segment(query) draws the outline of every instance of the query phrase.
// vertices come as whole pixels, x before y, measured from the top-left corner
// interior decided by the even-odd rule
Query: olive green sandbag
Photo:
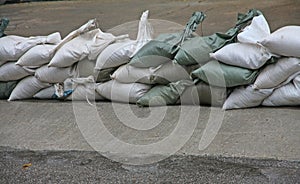
[[[204,105],[211,106],[222,107],[227,97],[228,91],[226,88],[220,87],[211,86],[201,81],[197,84],[192,86],[187,87],[186,89],[181,96],[179,101],[178,102],[179,104],[186,105]]]
[[[187,39],[192,37],[192,33],[196,30],[197,26],[205,19],[205,14],[202,12],[194,12],[192,16],[187,24],[185,28],[182,33],[163,34],[159,35],[156,39],[150,41],[146,44],[134,55],[129,64],[136,67],[155,67],[165,63],[174,59],[175,55],[183,41]]]
[[[199,64],[203,65],[207,63],[210,59],[209,53],[215,52],[227,44],[234,42],[238,34],[242,28],[246,26],[248,22],[252,20],[254,17],[262,14],[260,11],[253,9],[244,14],[238,14],[237,21],[234,27],[229,29],[226,33],[216,33],[212,35],[203,37],[195,37],[188,40],[184,41],[180,49],[177,53],[174,59],[174,62],[183,65],[188,65]]]
[[[112,67],[114,68],[109,68],[103,69],[98,72],[96,76],[96,82],[105,82],[111,80],[111,77],[110,77],[114,72],[115,71],[116,71],[118,67]]]
[[[0,82],[0,99],[8,99],[11,93],[16,86],[18,82],[19,81],[12,81],[8,82]]]
[[[4,36],[6,36],[6,34],[4,32],[7,27],[9,23],[9,19],[5,18],[1,18],[0,23],[0,38]]]
[[[172,105],[176,104],[176,103],[184,91],[187,87],[193,85],[193,82],[189,80],[181,80],[181,81],[170,83],[167,85],[159,85],[155,86],[152,88],[136,102],[140,106],[157,106]]]
[[[242,85],[246,85],[254,82],[259,72],[258,70],[252,70],[224,64],[219,62],[215,60],[211,60],[206,64],[194,71],[193,71],[191,75],[195,82],[197,82],[200,80],[205,82],[209,84],[209,85],[221,87],[233,87]]]

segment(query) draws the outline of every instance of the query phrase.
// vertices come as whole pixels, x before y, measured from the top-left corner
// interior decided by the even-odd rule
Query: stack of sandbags
[[[257,78],[250,75],[251,79],[248,86],[242,84],[234,89],[224,104],[223,109],[229,109],[253,107],[258,106],[262,104],[268,106],[293,105],[299,105],[299,101],[295,100],[295,97],[299,91],[297,87],[298,82],[295,77],[299,75],[300,69],[300,59],[298,57],[299,53],[295,51],[297,47],[300,48],[300,41],[295,34],[300,30],[298,26],[288,26],[280,29],[271,34],[266,20],[261,15],[253,20],[251,25],[247,27],[243,32],[238,35],[239,43],[231,44],[212,54],[213,58],[217,59],[221,62],[232,65],[250,69],[254,72],[257,72]],[[278,59],[270,58],[276,56]],[[239,51],[239,48],[245,47]],[[268,61],[274,61],[269,64]],[[237,54],[238,49],[240,55]],[[223,76],[227,79],[226,75]]]
[[[142,15],[139,22],[138,32],[136,40],[132,40],[128,39],[117,42],[109,46],[101,52],[97,59],[95,70],[99,72],[98,77],[102,75],[105,79],[108,73],[112,80],[107,81],[101,80],[102,84],[97,85],[97,92],[104,97],[109,100],[113,101],[129,103],[134,103],[150,89],[152,85],[139,83],[139,81],[132,77],[128,74],[138,75],[135,71],[127,70],[128,63],[133,55],[138,52],[141,48],[151,40],[152,40],[152,27],[148,21],[148,17],[149,11],[145,11]]]
[[[142,106],[148,106],[151,98],[162,99],[153,101],[153,105],[157,105],[174,104],[179,103],[179,97],[182,104],[186,104],[190,105],[197,104],[197,105],[201,104],[217,106],[222,106],[227,96],[226,86],[218,76],[209,77],[215,81],[208,81],[206,77],[207,71],[211,71],[212,74],[220,74],[222,67],[219,67],[219,63],[212,61],[209,53],[213,52],[234,41],[238,33],[252,18],[261,14],[262,13],[256,10],[251,10],[246,14],[238,16],[238,21],[234,27],[230,29],[225,33],[216,33],[210,36],[200,37],[201,36],[191,37],[183,40],[178,47],[174,47],[172,44],[167,42],[168,47],[159,42],[157,43],[153,42],[149,47],[142,48],[132,60],[130,64],[137,67],[148,66],[150,71],[157,71],[157,69],[153,67],[159,64],[162,70],[165,66],[167,72],[177,77],[162,76],[166,79],[170,78],[175,80],[169,80],[170,84],[157,83],[161,85],[154,87],[143,97],[137,103]],[[160,51],[161,47],[166,51],[162,54],[155,52]],[[242,73],[247,73],[247,71],[236,72],[237,76]],[[255,77],[256,73],[252,73],[249,75]],[[194,79],[195,83],[192,83],[192,76]],[[154,79],[159,78],[154,75]],[[203,17],[199,19],[203,21]],[[172,49],[164,49],[169,47]],[[152,74],[147,78],[151,78]],[[153,54],[157,56],[152,57]],[[119,77],[121,81],[123,78]],[[230,73],[230,67],[228,73]]]

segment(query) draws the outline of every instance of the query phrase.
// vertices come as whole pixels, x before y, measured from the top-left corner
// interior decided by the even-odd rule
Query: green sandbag
[[[0,22],[0,38],[4,36],[6,36],[4,32],[7,27],[9,23],[9,19],[5,18],[2,18]]]
[[[110,77],[113,73],[118,67],[112,67],[114,68],[109,68],[103,69],[99,71],[96,77],[96,79],[97,77],[96,82],[105,82],[111,80],[111,77]]]
[[[192,37],[192,33],[196,30],[197,26],[205,19],[205,14],[202,12],[194,12],[182,33],[164,34],[159,35],[156,39],[152,40],[143,46],[134,56],[129,63],[131,65],[137,67],[155,67],[165,63],[173,59],[180,47],[184,40]]]
[[[203,37],[195,37],[185,41],[182,45],[180,49],[177,53],[174,59],[174,63],[175,62],[182,65],[188,65],[199,64],[203,65],[207,63],[210,59],[209,53],[214,52],[221,48],[227,44],[234,42],[238,34],[242,28],[246,26],[248,22],[252,20],[254,17],[262,14],[260,11],[253,9],[248,11],[248,13],[244,14],[238,14],[238,20],[236,23],[235,27],[231,28],[225,33],[216,33],[212,35]]]
[[[194,71],[193,71],[191,75],[195,82],[197,82],[201,80],[209,84],[209,85],[221,87],[233,87],[242,85],[246,85],[254,82],[258,74],[258,70],[252,70],[224,64],[219,62],[215,60],[213,60],[208,62],[208,63]]]
[[[8,99],[11,93],[16,86],[18,82],[19,81],[12,81],[8,82],[0,82],[0,99]]]
[[[186,89],[181,96],[180,103],[183,105],[204,105],[222,107],[227,97],[228,91],[226,88],[220,87],[210,86],[202,81],[197,84],[192,86],[187,87]]]
[[[193,82],[188,80],[181,80],[181,81],[170,83],[167,85],[159,85],[155,86],[152,88],[143,96],[136,103],[140,106],[157,106],[172,105],[176,104],[176,103],[184,91],[187,87],[193,85]]]

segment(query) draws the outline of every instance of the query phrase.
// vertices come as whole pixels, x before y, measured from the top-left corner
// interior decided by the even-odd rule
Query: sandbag
[[[262,105],[265,106],[299,106],[300,104],[300,75],[296,76],[293,81],[277,89],[267,98],[263,101]]]
[[[146,84],[167,84],[170,82],[176,82],[180,80],[186,79],[190,79],[191,80],[188,69],[187,68],[180,65],[171,62],[164,64],[157,66],[159,67],[142,68],[138,68],[127,64],[120,67],[111,75],[111,78],[117,80],[118,82],[125,83],[131,83],[138,82]]]
[[[19,59],[24,53],[33,47],[39,44],[43,44],[47,43],[52,44],[56,44],[60,42],[61,41],[61,37],[59,33],[58,32],[51,34],[48,36],[42,36],[30,37],[26,38],[24,37],[11,35],[0,38],[0,65],[1,65],[8,61],[15,61]]]
[[[8,82],[0,82],[0,99],[8,99],[11,93],[16,86],[18,82],[19,81],[12,81]]]
[[[44,44],[40,45],[35,46],[29,50],[23,55],[22,55],[16,63],[18,65],[24,66],[28,66],[32,68],[36,68],[49,63],[52,57],[53,49],[55,49],[56,45]]]
[[[26,68],[15,64],[15,62],[8,62],[1,66],[0,67],[0,81],[13,81],[21,79],[27,76],[35,74],[34,73],[34,72],[27,69]]]
[[[300,51],[299,53],[300,43],[300,39],[299,34],[300,30],[300,26],[286,26],[279,29],[274,32],[269,36],[259,42],[261,44],[270,50],[270,52],[279,55],[291,57],[300,57]]]
[[[84,58],[88,57],[88,59],[92,60],[96,59],[100,52],[106,47],[113,42],[119,39],[123,39],[127,37],[128,37],[128,35],[124,35],[117,37],[109,33],[103,33],[100,29],[97,29],[90,31],[80,35],[76,37],[70,41],[65,44],[59,49],[57,51],[51,60],[48,66],[59,67],[68,67],[79,61],[84,59]]]
[[[298,58],[285,58],[287,57],[279,59],[276,63],[274,63],[269,65],[264,68],[260,73],[254,83],[253,87],[256,89],[261,89],[274,88],[278,86],[283,82],[287,80],[290,76],[300,71],[300,59]]]
[[[136,102],[140,106],[157,106],[172,105],[176,104],[178,100],[187,87],[193,85],[193,82],[188,80],[183,80],[171,83],[167,85],[157,85],[152,88]]]
[[[179,48],[182,44],[184,40],[192,37],[192,33],[196,30],[197,26],[205,19],[205,14],[202,12],[194,12],[182,33],[162,34],[157,37],[156,39],[152,40],[142,47],[134,56],[130,61],[130,65],[137,67],[155,67],[162,64],[166,63],[174,58]]]
[[[119,68],[117,67],[113,68],[111,68],[103,69],[97,72],[96,73],[96,82],[100,82],[103,83],[108,81],[111,80],[111,75]]]
[[[253,83],[258,74],[258,70],[251,70],[249,69],[232,66],[221,63],[215,60],[212,60],[203,66],[192,72],[191,76],[196,82],[200,80],[201,80],[209,84],[209,85],[221,87],[233,87]]]
[[[227,44],[232,43],[235,41],[237,35],[242,28],[246,26],[248,22],[252,20],[254,17],[262,14],[260,11],[253,9],[244,14],[238,14],[237,21],[234,27],[229,29],[227,32],[223,33],[218,32],[209,36],[199,37],[192,38],[183,42],[178,52],[175,57],[174,62],[183,65],[192,65],[197,64],[204,65],[210,60],[209,53],[214,52],[218,50]]]
[[[152,86],[144,84],[138,83],[132,83],[128,84],[120,83],[115,80],[111,80],[111,81],[106,82],[97,86],[96,90],[99,94],[107,99],[111,100],[111,101],[128,103],[136,103],[138,99],[142,97],[151,87]]]
[[[185,105],[204,105],[220,107],[223,105],[227,97],[227,92],[226,88],[223,88],[211,86],[203,82],[199,82],[198,84],[190,86],[187,87],[183,93],[178,101],[178,104]]]
[[[4,36],[6,36],[6,34],[4,32],[7,27],[9,23],[9,19],[7,18],[1,18],[0,25],[0,38]]]
[[[148,16],[149,12],[148,10],[144,12],[143,13],[139,22],[137,38],[136,40],[125,40],[121,42],[111,44],[100,53],[97,59],[97,63],[95,67],[96,70],[100,70],[102,69],[116,67],[124,64],[129,62],[130,58],[141,48],[152,39],[152,28],[151,24],[148,22]]]
[[[225,110],[232,109],[238,109],[242,108],[255,107],[261,105],[264,99],[271,95],[273,91],[273,89],[258,89],[260,90],[252,89],[254,88],[250,85],[248,86],[241,86],[234,89],[225,102],[222,108]]]
[[[239,42],[243,43],[256,44],[260,41],[269,36],[270,36],[271,33],[270,28],[267,21],[263,15],[259,15],[259,16],[254,17],[250,25],[245,27],[242,31],[242,32],[237,35],[237,38]]]
[[[67,78],[71,78],[78,77],[78,74],[77,65],[75,65],[68,67],[63,68],[55,67],[49,67],[46,65],[45,65],[40,68],[36,70],[35,75],[36,78],[44,82],[51,83],[59,83],[64,82]]]
[[[211,53],[210,56],[214,59],[226,64],[245,68],[250,69],[258,69],[264,65],[272,56],[265,48],[258,45],[253,44],[239,43],[233,43],[225,46],[219,50],[214,53]]]
[[[35,77],[34,76],[30,76],[21,80],[14,89],[11,94],[8,100],[9,101],[17,100],[26,99],[32,98],[34,95],[35,94],[42,89],[49,87],[51,85],[48,83],[44,83],[39,80]]]
[[[82,60],[77,63],[78,74],[79,74],[78,76],[83,78],[86,77],[90,76],[93,75],[91,76],[97,77],[97,73],[94,69],[96,62],[96,60],[90,60],[87,58],[86,58]]]

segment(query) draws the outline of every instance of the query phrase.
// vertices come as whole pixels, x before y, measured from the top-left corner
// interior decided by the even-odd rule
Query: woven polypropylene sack
[[[96,91],[102,96],[112,101],[128,103],[136,103],[138,99],[142,97],[151,87],[152,86],[144,84],[138,83],[132,83],[128,84],[120,83],[114,80],[112,80],[99,85],[98,84]]]
[[[204,105],[221,107],[224,103],[227,97],[227,92],[226,88],[217,87],[211,86],[203,82],[199,82],[198,84],[187,87],[181,96],[179,103],[183,105]]]
[[[11,94],[8,100],[9,101],[17,100],[26,99],[32,98],[36,93],[42,89],[49,87],[51,85],[48,83],[44,83],[39,80],[35,77],[34,76],[30,76],[21,80],[14,89]]]
[[[9,62],[1,66],[0,67],[0,81],[12,81],[21,79],[27,76],[35,74],[31,71],[27,70],[23,67],[15,64],[15,62]]]
[[[260,73],[254,83],[253,87],[256,89],[262,89],[275,88],[285,81],[292,75],[300,71],[300,59],[298,58],[281,58],[275,63],[269,65],[264,68]]]
[[[51,83],[59,83],[64,82],[67,78],[71,78],[78,77],[78,74],[77,65],[74,65],[70,67],[61,68],[57,67],[49,67],[46,65],[45,65],[40,68],[36,70],[35,75],[36,78],[44,82]]]
[[[11,93],[16,86],[18,82],[19,81],[12,81],[8,82],[0,82],[0,99],[8,99]]]
[[[300,51],[299,53],[300,43],[300,39],[299,34],[300,30],[300,26],[286,26],[277,30],[260,42],[261,44],[267,48],[273,53],[279,55],[291,57],[300,57]]]
[[[255,107],[261,105],[264,99],[271,95],[273,91],[273,89],[258,89],[260,90],[253,89],[253,87],[251,85],[246,87],[244,86],[242,86],[234,89],[233,91],[227,99],[224,104],[223,107],[224,110],[233,109],[238,109],[242,108]]]
[[[267,106],[299,106],[300,104],[300,75],[298,75],[293,81],[277,89],[273,92],[271,96],[270,96],[263,101],[262,105]]]
[[[192,72],[192,76],[194,80],[201,80],[209,84],[209,85],[221,87],[233,87],[242,85],[246,85],[254,82],[255,79],[258,74],[258,70],[252,70],[244,68],[233,66],[227,65],[219,62],[215,60],[213,60],[196,70]]]
[[[0,38],[0,65],[1,65],[8,61],[15,61],[19,59],[23,54],[33,47],[39,44],[43,44],[47,43],[52,44],[56,44],[60,42],[61,41],[61,37],[59,33],[54,33],[47,36],[43,36],[29,37],[27,38],[18,36],[10,35],[12,36],[7,36]]]
[[[23,66],[35,67],[39,67],[45,64],[48,64],[50,61],[52,57],[53,50],[55,49],[56,45],[44,44],[40,45],[35,46],[29,50],[23,55],[22,55],[16,63],[17,64]]]
[[[253,44],[239,43],[233,43],[225,46],[219,50],[214,53],[211,53],[210,56],[215,59],[221,62],[226,64],[245,68],[252,69],[258,69],[264,65],[272,56],[265,48],[258,45]]]

